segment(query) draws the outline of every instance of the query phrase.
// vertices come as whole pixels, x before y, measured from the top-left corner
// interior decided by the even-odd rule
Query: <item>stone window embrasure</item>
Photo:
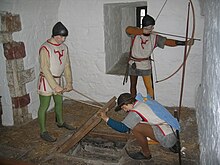
[[[127,59],[129,55],[130,43],[130,39],[125,32],[126,27],[129,26],[137,26],[138,21],[140,25],[143,15],[141,13],[142,9],[147,9],[147,2],[145,1],[140,1],[142,2],[122,3],[114,3],[104,4],[104,28],[105,54],[106,72],[107,74],[120,75],[124,75],[126,68]],[[137,13],[141,14],[138,16]]]

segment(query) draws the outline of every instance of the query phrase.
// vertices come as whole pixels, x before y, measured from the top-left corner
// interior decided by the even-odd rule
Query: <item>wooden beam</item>
[[[57,151],[61,153],[65,153],[67,152],[76,144],[85,136],[95,127],[101,122],[101,118],[98,116],[101,111],[105,111],[106,112],[114,107],[115,107],[116,101],[116,97],[114,97],[108,101],[105,105],[104,107],[103,107],[90,118],[86,123],[81,126],[75,134],[74,134],[68,139],[60,146],[58,146]]]
[[[35,165],[32,163],[20,160],[10,158],[6,158],[0,157],[0,164],[3,165]]]
[[[123,133],[114,133],[102,132],[98,132],[92,131],[86,136],[89,136],[95,138],[99,138],[111,140],[126,141],[128,141],[130,139],[134,139],[135,137],[131,133],[129,134],[125,133],[127,134]],[[159,142],[157,142],[149,138],[148,139],[148,144],[159,144]]]
[[[86,136],[93,138],[100,138],[109,140],[113,140],[124,141],[124,142],[128,141],[131,136],[131,134],[120,133],[116,132],[115,133],[111,132],[112,133],[107,132],[93,131],[92,131]]]

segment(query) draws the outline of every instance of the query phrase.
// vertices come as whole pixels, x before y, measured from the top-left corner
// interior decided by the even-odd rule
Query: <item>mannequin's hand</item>
[[[109,118],[106,114],[106,112],[103,112],[103,111],[99,113],[100,116],[106,123]]]
[[[62,93],[63,92],[63,88],[58,85],[58,87],[57,85],[54,89],[55,93]]]
[[[67,84],[64,89],[64,92],[71,92],[69,91],[73,90],[73,88],[72,84]]]
[[[194,39],[190,39],[187,41],[187,45],[194,45]]]

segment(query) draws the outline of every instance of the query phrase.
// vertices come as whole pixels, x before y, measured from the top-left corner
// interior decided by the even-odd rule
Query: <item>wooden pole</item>
[[[61,153],[65,153],[69,151],[75,145],[85,136],[95,127],[101,122],[101,118],[98,116],[101,111],[105,111],[106,112],[114,107],[115,107],[116,101],[116,97],[114,97],[108,101],[105,106],[104,106],[89,119],[88,120],[86,123],[81,126],[75,134],[74,134],[62,144],[59,147],[58,145],[57,151]]]

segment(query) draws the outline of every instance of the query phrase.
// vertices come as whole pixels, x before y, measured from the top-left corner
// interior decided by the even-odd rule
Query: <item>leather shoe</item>
[[[69,130],[75,130],[75,128],[70,125],[69,125],[64,122],[62,125],[58,124],[56,125],[60,128],[65,128]]]
[[[149,154],[146,158],[145,154],[144,156],[143,153],[139,151],[140,152],[129,153],[125,147],[125,150],[129,157],[135,160],[151,160],[152,156],[150,155]]]
[[[46,130],[45,132],[41,133],[40,136],[43,140],[50,142],[56,142],[54,141],[58,140],[50,135],[49,134]]]

